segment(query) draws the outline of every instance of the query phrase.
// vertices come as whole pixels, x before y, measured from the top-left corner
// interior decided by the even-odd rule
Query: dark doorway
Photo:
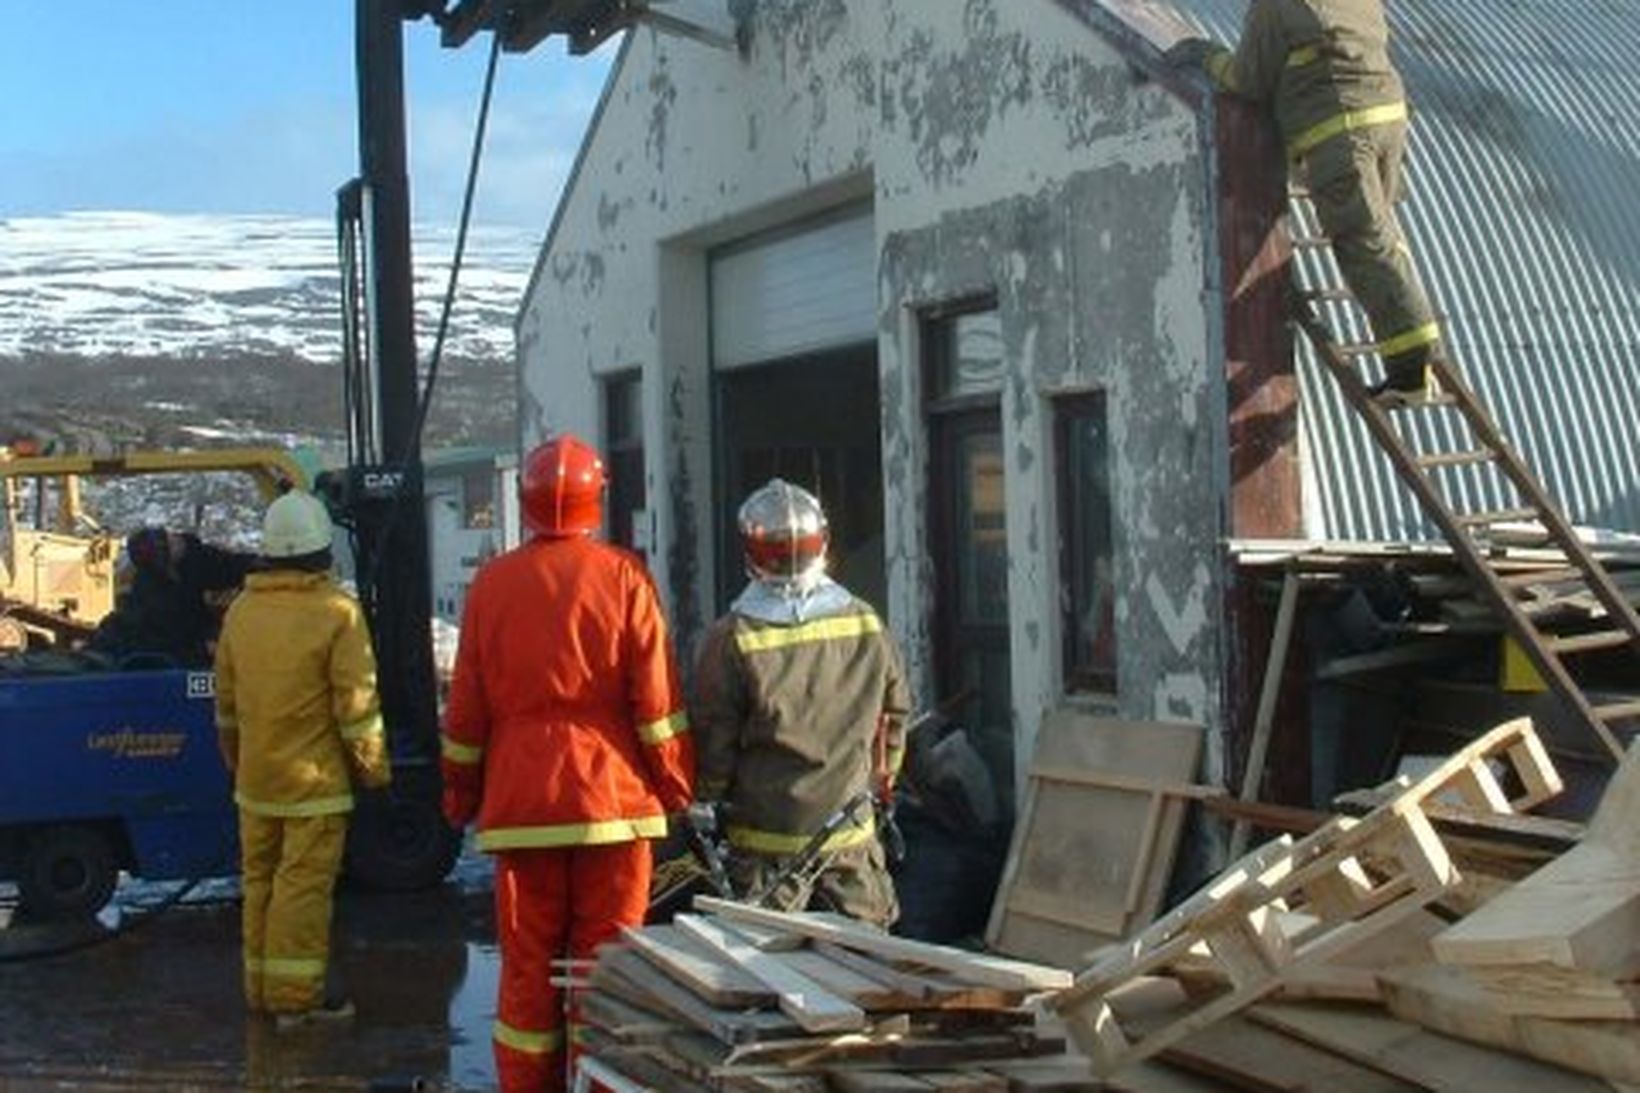
[[[722,611],[743,586],[745,577],[734,519],[739,506],[749,492],[776,475],[816,493],[826,512],[831,532],[830,575],[882,611],[886,600],[886,572],[883,549],[883,490],[876,346],[861,346],[717,374],[720,491],[718,607]]]

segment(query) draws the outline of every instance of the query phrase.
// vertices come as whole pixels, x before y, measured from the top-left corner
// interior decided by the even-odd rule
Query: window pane
[[[1007,623],[1007,569],[1004,476],[1001,437],[993,432],[962,437],[958,453],[956,566],[958,571],[958,622],[962,624],[983,623]]]
[[[603,455],[609,479],[607,498],[607,516],[611,542],[642,553],[650,545],[639,541],[638,517],[646,506],[646,492],[641,407],[641,373],[633,372],[605,380],[604,387],[605,448]]]
[[[1107,421],[1103,396],[1089,396],[1066,400],[1058,410],[1062,512],[1062,593],[1064,606],[1065,676],[1068,690],[1114,693],[1116,676],[1115,598],[1112,547]]]
[[[641,395],[641,373],[635,372],[606,380],[606,445],[611,451],[642,443]]]
[[[995,309],[956,315],[936,322],[932,329],[937,342],[934,350],[936,354],[935,398],[999,392],[1001,388],[1004,364],[1000,318]]]

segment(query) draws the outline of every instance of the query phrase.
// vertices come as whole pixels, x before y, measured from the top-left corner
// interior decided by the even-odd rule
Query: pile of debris
[[[1072,953],[1081,972],[896,938],[832,915],[789,915],[712,899],[697,901],[706,913],[635,931],[581,973],[594,1068],[626,1090],[755,1091],[1198,1091],[1600,1091],[1640,1084],[1640,749],[1628,754],[1587,827],[1527,813],[1559,792],[1562,783],[1529,719],[1500,725],[1417,780],[1359,797],[1360,816],[1322,816],[1307,834],[1268,842],[1152,922],[1157,878],[1171,862],[1183,802],[1213,793],[1176,777],[1194,758],[1195,742],[1181,732],[1169,743],[1116,721],[1043,736],[987,940],[1009,954]],[[1074,852],[1078,829],[1089,846],[1128,842],[1127,854]]]
[[[611,1070],[634,1089],[677,1091],[721,1090],[754,1093],[822,1093],[826,1091],[931,1090],[1003,1093],[1019,1084],[1087,1080],[1086,1061],[1064,1055],[1065,1039],[1040,1028],[1030,998],[1071,985],[1071,975],[1058,969],[895,937],[844,917],[821,913],[787,914],[715,899],[697,899],[700,914],[678,914],[673,923],[629,930],[623,943],[603,948],[577,993],[588,1044],[603,1085],[613,1084]]]

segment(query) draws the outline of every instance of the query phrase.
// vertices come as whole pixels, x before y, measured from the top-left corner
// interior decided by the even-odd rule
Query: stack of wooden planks
[[[621,943],[604,948],[577,988],[587,1047],[602,1069],[619,1073],[635,1089],[761,1093],[821,1093],[828,1090],[889,1093],[1001,1093],[1013,1089],[1096,1089],[1084,1062],[1064,1057],[1064,1038],[1039,1029],[1029,1000],[1070,983],[1070,974],[1053,968],[898,938],[843,917],[819,913],[788,914],[705,898],[696,901],[700,913],[678,915],[672,924],[631,929]]]

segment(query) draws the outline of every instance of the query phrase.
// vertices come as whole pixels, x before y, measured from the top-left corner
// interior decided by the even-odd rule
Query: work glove
[[[710,801],[697,801],[689,804],[686,814],[689,823],[693,830],[702,835],[715,835],[718,831],[720,819],[720,806],[718,802]]]
[[[1214,44],[1210,39],[1199,37],[1186,37],[1176,42],[1162,54],[1164,62],[1174,68],[1201,67],[1214,48]]]

